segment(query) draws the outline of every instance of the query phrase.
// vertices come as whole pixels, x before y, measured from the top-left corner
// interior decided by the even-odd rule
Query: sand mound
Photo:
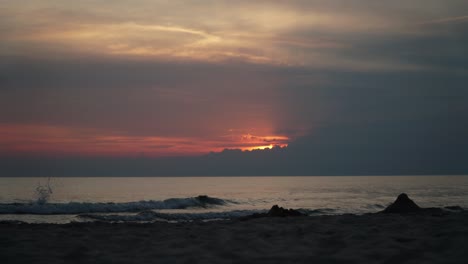
[[[402,192],[397,198],[395,202],[394,202],[386,208],[383,212],[384,213],[406,213],[419,212],[421,209],[414,201],[409,198],[407,194],[403,193]]]

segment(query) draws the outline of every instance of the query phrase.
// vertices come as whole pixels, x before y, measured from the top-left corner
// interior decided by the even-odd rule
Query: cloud
[[[438,19],[423,22],[419,23],[422,25],[433,24],[439,24],[458,23],[464,23],[468,21],[468,15],[464,15],[466,16],[449,17]]]
[[[343,3],[339,1],[296,1],[280,2],[216,1],[152,2],[140,1],[138,5],[122,0],[110,8],[106,2],[82,2],[70,5],[55,1],[21,1],[8,4],[1,14],[0,34],[3,40],[0,53],[5,56],[25,56],[37,58],[64,57],[101,57],[139,60],[215,62],[229,63],[233,60],[268,65],[304,65],[317,68],[335,68],[368,71],[383,71],[405,69],[421,69],[423,65],[413,64],[399,58],[376,58],[347,56],[349,49],[358,47],[363,43],[357,38],[370,37],[427,34],[417,26],[423,21],[462,21],[464,16],[452,16],[467,6],[457,1],[413,1],[409,3],[397,1],[377,5],[371,1],[355,1]],[[435,15],[452,18],[434,19]]]
[[[0,174],[14,176],[51,176],[187,176],[240,176],[263,175],[267,176],[278,175],[290,176],[295,175],[391,175],[466,174],[468,170],[466,163],[468,156],[468,142],[465,136],[468,131],[465,123],[455,127],[448,122],[449,127],[435,127],[428,123],[424,125],[407,122],[398,122],[390,124],[383,123],[365,127],[359,126],[339,126],[323,128],[313,135],[299,139],[288,147],[252,151],[228,150],[197,157],[180,157],[152,159],[142,157],[136,158],[95,158],[17,159],[0,159],[1,169]]]
[[[468,116],[467,100],[468,35],[464,10],[468,8],[466,1],[393,1],[384,3],[364,0],[348,1],[184,1],[142,2],[115,1],[111,7],[105,1],[82,1],[71,4],[60,1],[17,1],[6,4],[0,13],[0,127],[16,125],[22,139],[4,138],[1,144],[11,150],[15,144],[25,149],[40,149],[50,144],[55,135],[69,146],[63,153],[86,153],[95,142],[102,156],[84,167],[114,174],[119,167],[109,171],[103,166],[121,163],[135,169],[132,159],[101,157],[106,154],[125,147],[132,156],[144,152],[146,156],[217,152],[204,157],[143,160],[140,174],[262,174],[353,173],[456,172],[464,168],[460,163],[466,142],[460,135],[466,131]],[[271,145],[290,145],[285,149],[246,152],[222,149],[247,149]],[[77,158],[70,157],[61,168],[75,168]],[[247,140],[241,141],[242,135],[249,135]],[[44,128],[56,128],[53,133]]]
[[[215,151],[219,152],[227,148],[248,150],[269,148],[275,146],[287,146],[290,140],[288,137],[276,135],[260,136],[245,135],[233,133],[226,137],[204,137],[188,136],[184,137],[168,136],[143,136],[129,135],[124,132],[112,131],[90,128],[33,124],[0,124],[0,145],[4,146],[0,150],[0,157],[6,157],[10,156],[23,157],[39,156],[44,157],[87,157],[91,158],[102,157],[125,157],[130,158],[143,155],[149,157],[186,156],[198,156]]]

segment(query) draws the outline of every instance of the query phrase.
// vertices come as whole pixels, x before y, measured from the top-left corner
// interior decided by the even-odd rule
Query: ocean
[[[283,207],[298,209],[309,215],[338,214],[361,214],[381,211],[401,193],[406,193],[418,204],[423,207],[440,207],[457,205],[468,209],[468,176],[314,176],[290,177],[108,177],[84,177],[38,178],[0,178],[0,220],[15,220],[33,223],[63,223],[89,221],[136,222],[168,221],[172,222],[198,220],[204,221],[230,219],[266,211],[276,204]]]

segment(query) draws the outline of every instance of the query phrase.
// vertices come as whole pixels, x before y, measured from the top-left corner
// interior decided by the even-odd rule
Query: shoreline
[[[40,263],[78,263],[89,262],[112,263],[145,263],[151,260],[160,263],[341,263],[464,263],[468,254],[466,250],[468,239],[468,210],[441,214],[422,213],[400,214],[326,215],[298,217],[268,217],[205,222],[201,221],[170,223],[164,222],[142,223],[117,223],[93,222],[61,224],[34,224],[7,222],[0,222],[0,257],[3,263],[25,263],[33,261]]]

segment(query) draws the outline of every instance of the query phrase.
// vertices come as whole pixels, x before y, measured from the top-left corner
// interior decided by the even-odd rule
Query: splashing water
[[[51,187],[50,186],[50,176],[47,180],[47,184],[45,185],[41,185],[39,181],[37,188],[36,186],[35,194],[36,198],[36,203],[41,205],[46,204],[53,192]]]

